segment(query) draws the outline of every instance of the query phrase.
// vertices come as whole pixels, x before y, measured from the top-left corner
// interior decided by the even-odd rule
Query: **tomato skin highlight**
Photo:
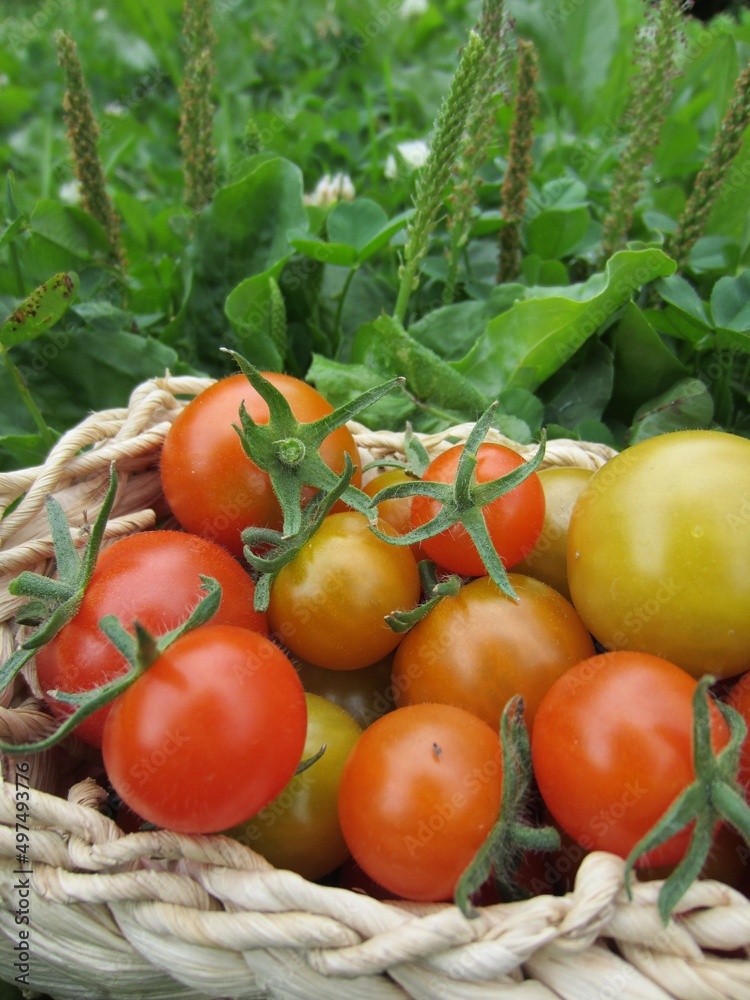
[[[456,705],[476,714],[497,731],[506,702],[516,695],[524,697],[524,715],[529,728],[544,694],[567,669],[595,653],[594,643],[573,607],[556,590],[533,578],[512,572],[508,577],[520,600],[516,603],[501,592],[489,577],[480,577],[464,585],[455,597],[446,597],[405,635],[395,654],[392,675],[396,704],[400,706],[422,702],[438,702]]]
[[[363,730],[344,709],[322,697],[308,693],[306,697],[308,722],[303,759],[311,758],[324,745],[325,753],[301,773],[293,777],[285,787],[266,807],[243,823],[226,833],[262,855],[276,867],[294,871],[311,881],[319,879],[333,871],[350,856],[339,824],[337,803],[340,774],[351,750]]]
[[[722,680],[750,669],[750,440],[718,430],[675,431],[639,442],[618,454],[595,473],[573,507],[568,534],[568,576],[573,602],[590,631],[606,649],[632,649],[667,658],[697,678],[708,672]]]
[[[693,701],[697,681],[677,666],[661,658],[639,652],[617,651],[599,654],[571,668],[548,690],[537,711],[531,738],[533,766],[541,796],[558,824],[587,851],[604,850],[624,858],[665,812],[676,798],[695,778],[692,753]],[[682,859],[691,834],[691,827],[677,834],[636,863],[641,867],[671,865]],[[715,705],[711,705],[712,745],[716,751],[728,742],[728,727]]]
[[[140,816],[159,827],[192,834],[220,832],[239,823],[268,804],[290,780],[302,756],[307,723],[304,690],[290,661],[271,641],[257,633],[234,626],[208,624],[180,636],[113,704],[105,725],[102,748],[105,769],[116,793]]]
[[[50,710],[58,717],[67,717],[72,709],[45,693],[51,690],[77,692],[89,690],[126,672],[128,664],[100,630],[99,622],[105,615],[114,614],[131,634],[135,619],[157,637],[180,625],[203,597],[200,575],[215,577],[222,587],[222,600],[212,623],[236,625],[266,634],[268,630],[266,615],[253,610],[254,585],[249,575],[236,559],[215,543],[184,531],[141,531],[116,541],[102,551],[78,612],[36,656],[37,678]],[[101,746],[103,725],[111,708],[108,704],[83,721],[75,730],[76,737],[95,746]]]
[[[514,489],[481,509],[489,536],[506,569],[511,568],[533,549],[541,533],[544,517],[544,492],[536,473],[532,473]],[[487,571],[473,542],[463,525],[458,524],[421,542],[421,548],[435,563],[451,572],[466,576],[484,576]],[[478,484],[491,481],[523,465],[524,459],[509,448],[497,444],[485,443],[479,446],[474,474]],[[463,452],[463,445],[456,445],[435,458],[424,472],[422,479],[446,483],[454,483],[459,460]],[[414,528],[424,525],[440,512],[441,503],[422,494],[412,498],[411,521]]]
[[[385,620],[386,614],[399,609],[411,609],[418,603],[421,587],[417,565],[409,548],[393,545],[379,538],[371,531],[365,515],[350,511],[327,516],[319,529],[290,562],[281,569],[272,584],[268,615],[270,629],[293,654],[318,666],[348,671],[370,665],[390,653],[403,637],[391,630]],[[394,533],[386,522],[378,522],[383,533]]]
[[[268,423],[268,405],[240,372],[214,383],[188,403],[175,419],[166,436],[161,454],[161,477],[164,494],[171,510],[184,528],[220,543],[236,556],[242,557],[243,549],[240,533],[248,526],[268,527],[279,531],[282,526],[281,510],[266,473],[259,469],[245,453],[234,425],[240,425],[239,410],[243,401],[250,417],[257,423]],[[292,376],[264,371],[263,376],[285,396],[296,418],[301,422],[312,422],[332,412],[333,408],[312,386]],[[327,436],[320,449],[321,458],[339,475],[343,471],[347,452],[356,468],[351,482],[357,487],[361,482],[359,451],[347,427],[340,427]],[[302,501],[309,500],[316,490],[305,487]]]
[[[502,755],[498,734],[474,715],[452,706],[423,704],[397,709],[378,720],[363,732],[344,766],[339,786],[339,817],[346,842],[356,862],[367,875],[386,890],[404,898],[423,901],[451,900],[459,878],[486,838],[499,813],[502,793]]]

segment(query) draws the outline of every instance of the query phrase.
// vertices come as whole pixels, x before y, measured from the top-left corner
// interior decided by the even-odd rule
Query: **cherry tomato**
[[[267,632],[266,616],[253,610],[254,585],[249,575],[238,561],[218,545],[195,535],[177,531],[145,531],[119,539],[101,552],[78,612],[36,656],[37,680],[53,713],[61,718],[70,715],[71,708],[46,694],[51,690],[78,692],[92,689],[127,671],[127,663],[99,628],[99,620],[112,613],[131,633],[136,620],[154,635],[160,636],[181,624],[203,596],[200,575],[215,577],[222,587],[222,600],[212,623],[236,625],[263,633]],[[99,747],[106,717],[110,709],[109,704],[88,717],[76,729],[76,737]]]
[[[746,791],[750,793],[750,672],[746,672],[738,678],[729,691],[725,700],[732,707],[739,712],[748,727],[748,733],[744,740],[740,760],[739,779]]]
[[[567,532],[572,509],[580,493],[593,474],[593,470],[571,467],[554,467],[541,470],[538,474],[545,496],[545,516],[541,534],[533,550],[514,566],[515,571],[534,577],[551,586],[570,601],[571,597],[567,579]]]
[[[303,759],[311,757],[325,745],[324,755],[291,780],[277,797],[256,815],[227,833],[262,855],[276,867],[295,871],[309,880],[317,880],[330,873],[350,856],[340,828],[337,803],[340,774],[348,756],[363,730],[346,711],[323,697],[307,693],[306,697],[308,722]]]
[[[161,456],[161,474],[163,490],[169,505],[182,527],[218,542],[240,557],[244,548],[239,534],[248,526],[264,526],[278,530],[282,527],[281,510],[268,478],[245,454],[234,424],[239,424],[239,409],[243,399],[249,416],[257,423],[268,422],[268,406],[241,372],[216,382],[193,399],[178,415],[166,435]],[[265,372],[264,377],[283,393],[297,419],[302,422],[312,422],[332,412],[333,408],[312,386],[291,376]],[[319,454],[337,474],[343,471],[347,452],[356,467],[360,464],[358,449],[347,427],[339,427],[324,440]],[[362,481],[358,467],[351,481],[356,487]],[[305,487],[302,500],[310,498],[315,491]]]
[[[105,768],[114,790],[132,810],[156,826],[191,834],[219,832],[233,826],[266,806],[291,779],[303,753],[307,723],[304,690],[291,662],[276,645],[259,633],[234,626],[209,624],[192,630],[175,641],[113,704],[104,728],[102,749]]]
[[[480,577],[463,586],[456,597],[446,597],[406,634],[394,656],[393,681],[396,703],[400,706],[422,702],[441,702],[457,705],[476,714],[497,731],[504,706],[514,695],[523,695],[526,721],[530,726],[540,701],[553,682],[570,667],[596,652],[593,643],[574,608],[556,590],[533,578],[513,573],[508,576],[519,598],[517,603],[504,595],[488,577]]]
[[[322,667],[297,659],[293,660],[306,691],[319,695],[342,707],[364,728],[395,707],[391,682],[391,671],[393,655],[389,655],[371,665],[352,670],[334,670]]]
[[[597,471],[579,496],[571,516],[568,538],[568,577],[573,601],[587,627],[606,649],[633,649],[664,657],[697,677],[709,673],[723,679],[750,669],[750,440],[721,431],[691,430],[659,435],[627,448]]]
[[[316,665],[336,669],[351,670],[372,664],[392,651],[401,639],[401,634],[391,631],[384,617],[394,610],[415,608],[420,596],[420,579],[415,559],[408,548],[393,545],[379,538],[371,531],[365,515],[350,511],[329,515],[317,531],[292,560],[283,567],[272,584],[268,615],[270,629],[294,654]],[[393,531],[385,521],[378,524],[384,534]]]
[[[541,532],[544,518],[544,491],[535,472],[514,489],[484,507],[482,511],[491,541],[506,568],[512,567],[533,548]],[[485,576],[487,571],[472,540],[462,525],[459,524],[420,543],[424,551],[434,562],[452,572],[467,576]],[[484,443],[478,449],[475,476],[477,483],[490,481],[510,472],[524,464],[524,459],[512,450],[499,444]],[[423,474],[423,480],[450,483],[455,481],[456,471],[463,449],[461,444],[449,449],[433,460]],[[419,495],[412,499],[411,513],[412,525],[418,527],[428,522],[439,512],[441,505],[434,499]]]
[[[531,738],[533,766],[542,798],[561,827],[588,851],[603,850],[624,857],[663,815],[675,799],[694,779],[692,702],[697,682],[678,666],[650,654],[618,651],[596,655],[571,668],[548,690],[537,711]],[[644,866],[673,864],[682,858],[690,835],[690,830],[676,834],[638,863]],[[712,744],[717,751],[728,741],[728,727],[715,706],[711,706]]]
[[[416,901],[452,899],[458,880],[486,838],[499,813],[502,790],[502,761],[499,737],[488,725],[470,713],[450,705],[421,704],[397,709],[378,720],[363,732],[344,766],[339,785],[339,815],[344,837],[355,860],[368,876],[391,893]]]

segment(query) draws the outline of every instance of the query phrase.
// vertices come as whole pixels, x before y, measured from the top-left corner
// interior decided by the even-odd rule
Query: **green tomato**
[[[750,440],[723,431],[689,430],[655,436],[624,450],[598,470],[581,493],[572,512],[568,533],[568,577],[573,603],[592,634],[607,650],[624,649],[645,652],[668,659],[696,677],[709,673],[723,679],[750,668]]]
[[[537,472],[544,491],[545,501],[545,516],[541,534],[533,550],[513,568],[515,572],[531,576],[551,586],[569,600],[571,596],[567,579],[567,532],[572,509],[580,493],[593,475],[593,470],[574,467],[552,467]]]
[[[306,693],[308,724],[303,760],[313,756],[325,744],[325,751],[321,758],[293,778],[273,801],[253,817],[225,832],[262,855],[276,867],[295,871],[309,880],[316,880],[330,873],[350,856],[339,825],[337,800],[340,775],[347,757],[363,731],[358,723],[341,707],[318,695]]]
[[[394,691],[391,681],[393,653],[369,666],[345,671],[319,667],[304,660],[292,659],[306,692],[317,694],[342,707],[364,728],[394,708]]]

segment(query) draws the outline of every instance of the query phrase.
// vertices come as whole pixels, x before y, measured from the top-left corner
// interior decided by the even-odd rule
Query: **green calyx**
[[[514,600],[518,599],[509,581],[505,568],[490,539],[482,512],[483,508],[516,487],[538,468],[544,456],[546,439],[543,432],[537,452],[530,460],[498,479],[478,484],[474,475],[477,462],[477,453],[489,430],[498,402],[494,400],[474,426],[466,442],[457,467],[455,481],[451,484],[422,480],[385,487],[374,496],[371,502],[375,505],[387,499],[420,495],[429,497],[440,504],[439,512],[428,522],[398,537],[383,534],[375,526],[371,529],[384,540],[399,545],[408,545],[424,541],[459,524],[464,527],[477,549],[490,577],[504,594]]]
[[[454,896],[456,904],[465,916],[472,917],[478,915],[470,899],[492,875],[504,902],[527,898],[531,895],[520,887],[514,879],[527,850],[545,852],[560,849],[559,833],[552,826],[532,827],[524,821],[531,792],[533,771],[529,738],[523,715],[523,699],[517,695],[509,701],[503,711],[500,724],[503,770],[503,787],[499,817],[469,866],[459,880]]]
[[[438,579],[435,564],[428,560],[421,560],[418,565],[423,593],[430,596],[415,608],[408,611],[395,611],[386,616],[386,622],[393,631],[397,633],[406,632],[428,615],[431,610],[446,596],[457,596],[462,585],[462,580],[460,576],[452,574],[442,580]]]
[[[118,480],[115,468],[111,465],[109,486],[101,508],[89,534],[88,540],[80,557],[71,537],[70,528],[63,510],[58,501],[51,496],[46,497],[46,507],[55,554],[58,578],[54,580],[41,574],[24,571],[10,583],[8,589],[11,594],[29,598],[17,613],[16,619],[19,624],[37,626],[36,630],[0,667],[0,690],[4,689],[38,650],[49,642],[78,611],[97,561],[107,522],[115,500]]]
[[[299,528],[293,535],[271,529],[251,527],[244,530],[241,535],[244,546],[243,555],[254,571],[256,583],[254,598],[254,610],[262,612],[267,609],[270,599],[271,584],[280,570],[295,557],[306,542],[314,535],[333,506],[349,489],[354,467],[349,456],[345,454],[345,470],[339,478],[334,477],[335,485],[331,489],[318,492],[302,511]]]
[[[676,905],[700,873],[710,851],[716,826],[722,821],[729,822],[750,845],[750,807],[737,780],[741,751],[747,728],[742,716],[732,707],[721,702],[714,702],[729,726],[729,742],[716,754],[711,743],[710,704],[709,688],[716,680],[711,676],[704,676],[698,684],[693,697],[693,752],[695,781],[680,794],[664,815],[634,847],[627,858],[625,870],[625,886],[630,896],[630,875],[637,860],[664,843],[691,823],[695,823],[689,846],[684,857],[663,883],[658,902],[660,915],[666,926]]]
[[[232,356],[253,387],[269,406],[269,421],[259,425],[250,417],[243,404],[240,410],[240,426],[235,425],[245,452],[253,463],[268,474],[283,514],[283,536],[294,536],[300,531],[302,524],[302,493],[304,486],[329,492],[338,488],[339,478],[323,461],[318,450],[327,436],[377,400],[403,383],[404,379],[396,378],[371,389],[317,421],[300,423],[294,416],[287,400],[259,371],[237,352],[223,349]],[[350,483],[340,496],[349,506],[371,518],[373,514],[371,499]]]
[[[134,622],[134,634],[129,633],[114,614],[106,616],[99,622],[99,627],[116,649],[123,655],[130,665],[126,672],[100,687],[80,693],[72,693],[55,690],[48,692],[56,700],[75,707],[73,713],[52,733],[44,739],[28,744],[10,744],[0,741],[0,751],[11,754],[39,752],[48,749],[70,734],[82,722],[96,711],[112,701],[134,683],[162,654],[170,645],[188,631],[206,623],[214,616],[220,604],[222,592],[219,583],[213,578],[201,576],[202,588],[206,593],[186,620],[174,629],[157,638],[153,637],[139,622]]]

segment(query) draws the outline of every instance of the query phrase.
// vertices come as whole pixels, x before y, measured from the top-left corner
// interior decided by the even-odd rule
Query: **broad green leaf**
[[[358,330],[352,346],[352,361],[361,363],[384,375],[402,376],[406,378],[407,388],[416,398],[436,409],[444,409],[465,415],[465,419],[476,419],[490,401],[453,367],[428,348],[411,338],[396,320],[384,315]]]
[[[18,234],[26,227],[28,221],[25,216],[18,216],[15,220],[8,224],[0,235],[0,248],[13,241]]]
[[[4,435],[0,436],[0,470],[6,470],[32,467],[42,463],[48,454],[48,445],[39,434],[22,434]],[[6,455],[10,460],[6,462]]]
[[[341,406],[382,382],[380,375],[364,365],[340,363],[315,353],[305,379],[316,387],[334,407]],[[368,426],[377,429],[403,429],[406,421],[412,419],[417,411],[417,405],[403,392],[393,391],[374,403],[359,415],[357,419]]]
[[[596,338],[588,341],[582,350],[565,366],[550,379],[546,387],[548,397],[545,418],[550,421],[573,427],[585,420],[599,421],[611,397],[613,381],[613,356],[608,347]]]
[[[562,259],[579,243],[588,229],[590,218],[588,210],[584,207],[565,209],[546,209],[529,221],[525,227],[525,242],[529,251],[538,255],[543,259]]]
[[[529,286],[564,286],[568,278],[568,270],[560,260],[544,260],[537,254],[529,254],[521,260],[521,270],[524,278]]]
[[[681,380],[664,393],[640,407],[636,413],[628,434],[627,444],[632,445],[656,435],[684,429],[697,429],[711,427],[714,410],[713,401],[704,383],[698,379],[689,378]]]
[[[464,356],[470,349],[476,339],[484,330],[491,319],[510,308],[511,304],[524,295],[524,286],[519,284],[496,285],[487,300],[462,302],[435,309],[410,325],[408,334],[447,360],[457,360]]]
[[[26,299],[22,302],[6,320],[0,329],[0,344],[7,348],[34,339],[49,330],[65,313],[74,300],[79,286],[78,275],[72,272],[57,274],[40,286]]]
[[[660,280],[656,284],[655,289],[664,301],[672,305],[705,329],[710,329],[711,325],[702,302],[694,287],[682,276],[676,274]]]
[[[54,246],[84,260],[88,260],[97,251],[105,254],[109,252],[109,244],[103,228],[87,213],[75,206],[63,205],[53,200],[45,199],[37,204],[29,220],[29,230]]]
[[[289,237],[291,245],[298,251],[318,262],[335,266],[350,267],[356,265],[358,254],[356,248],[347,244],[328,242],[318,238],[290,233]]]
[[[608,334],[608,339],[614,353],[615,362],[612,401],[613,410],[628,420],[638,406],[665,391],[668,387],[689,374],[689,370],[669,349],[641,310],[632,302],[626,306],[621,318]]]
[[[736,277],[725,276],[719,279],[714,286],[711,297],[711,308],[713,320],[716,326],[730,331],[750,334],[750,271],[744,271]]]
[[[350,202],[344,201],[337,203],[332,209],[327,218],[327,233],[331,242],[350,245],[359,251],[375,238],[388,222],[387,214],[381,206],[367,198],[359,198]]]
[[[265,370],[282,371],[284,366],[284,358],[274,340],[272,322],[272,287],[271,282],[277,275],[270,271],[244,280],[231,292],[226,301],[225,311],[234,332],[233,347],[257,367]]]
[[[536,289],[533,294],[539,296],[514,303],[511,309],[491,321],[470,352],[453,366],[490,399],[509,387],[522,387],[532,391],[553,374],[598,330],[605,326],[629,300],[636,289],[674,271],[675,263],[660,250],[620,251],[608,262],[605,275],[598,275],[583,286],[571,286],[566,295],[562,289]]]
[[[134,319],[133,314],[117,307],[107,300],[94,300],[78,302],[72,309],[73,313],[78,316],[91,328],[103,334],[108,334],[123,330],[131,330]]]

